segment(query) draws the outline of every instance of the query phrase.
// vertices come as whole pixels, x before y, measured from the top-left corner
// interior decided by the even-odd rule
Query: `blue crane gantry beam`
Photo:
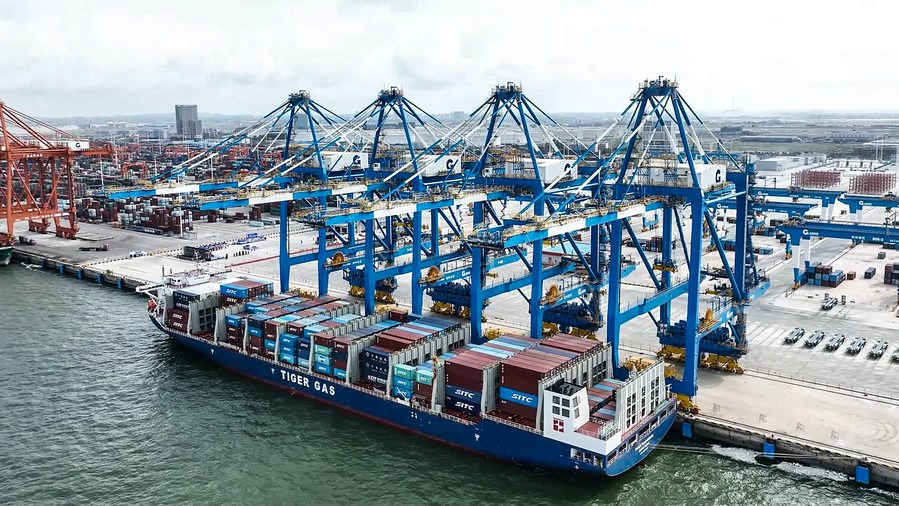
[[[777,226],[777,228],[787,234],[793,247],[800,247],[799,253],[793,255],[794,263],[794,282],[800,284],[804,270],[803,259],[807,265],[810,260],[810,241],[815,238],[831,238],[879,244],[899,245],[899,228],[888,225],[860,224],[844,224],[807,220],[795,219]]]
[[[760,201],[753,201],[750,203],[752,211],[766,213],[779,213],[788,215],[790,217],[800,217],[818,206],[817,204],[796,202]],[[737,205],[736,199],[729,199],[716,203],[714,207],[718,209],[736,209]]]
[[[849,208],[849,212],[853,217],[853,221],[859,225],[862,220],[862,212],[865,207],[879,207],[884,208],[888,211],[899,206],[899,197],[892,194],[881,196],[862,195],[850,194],[844,194],[837,198],[841,202],[847,204]]]

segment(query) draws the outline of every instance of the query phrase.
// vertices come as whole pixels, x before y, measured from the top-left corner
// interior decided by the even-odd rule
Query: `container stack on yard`
[[[864,173],[851,178],[849,186],[849,193],[853,194],[868,195],[883,195],[893,189],[894,189],[897,183],[897,176],[895,172],[890,173],[880,172],[874,172],[872,173]]]
[[[899,285],[899,262],[885,264],[884,271],[884,284],[895,285]]]
[[[823,265],[819,262],[815,262],[808,265],[804,276],[805,283],[810,285],[832,287],[836,287],[846,280],[846,274],[841,270],[834,270],[832,266]]]
[[[648,242],[644,245],[646,251],[653,252],[662,252],[663,242],[662,236],[658,235],[650,238]],[[676,241],[672,241],[672,246],[676,245]]]
[[[841,180],[841,172],[830,170],[817,170],[807,169],[791,174],[791,186],[806,188],[828,188],[839,184]]]

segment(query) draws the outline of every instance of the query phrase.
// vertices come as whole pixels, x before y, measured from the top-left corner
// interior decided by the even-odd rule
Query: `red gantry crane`
[[[73,199],[74,195],[73,161],[78,157],[111,155],[112,151],[109,146],[91,147],[88,141],[78,139],[64,131],[12,108],[0,100],[0,220],[5,220],[6,226],[5,232],[0,232],[0,247],[13,244],[15,222],[29,220],[29,231],[47,233],[50,219],[53,219],[57,236],[74,240],[78,230]],[[67,208],[59,204],[60,197],[70,202]],[[62,223],[66,217],[69,223]]]

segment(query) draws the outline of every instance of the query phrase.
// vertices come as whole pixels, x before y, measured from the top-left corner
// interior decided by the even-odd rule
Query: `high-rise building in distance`
[[[176,133],[179,137],[186,138],[201,138],[203,133],[202,127],[202,123],[198,118],[198,112],[197,105],[175,105]]]

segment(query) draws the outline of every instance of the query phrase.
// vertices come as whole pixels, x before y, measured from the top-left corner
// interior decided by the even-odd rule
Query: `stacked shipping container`
[[[885,264],[884,271],[884,284],[895,285],[899,285],[899,262]]]
[[[841,270],[834,270],[832,266],[824,265],[819,262],[815,262],[809,264],[806,268],[804,279],[805,283],[817,286],[836,287],[846,280],[846,274]]]

